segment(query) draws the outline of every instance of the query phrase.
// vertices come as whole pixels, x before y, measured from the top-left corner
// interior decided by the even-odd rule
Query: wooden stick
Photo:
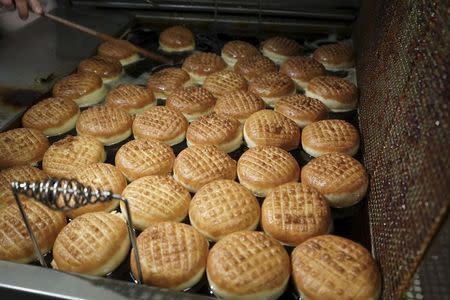
[[[92,29],[57,16],[47,13],[43,13],[42,15],[52,20],[67,26],[86,33],[105,41],[116,41],[117,39],[109,35],[96,31]],[[172,60],[163,56],[157,54],[135,45],[131,43],[128,43],[128,47],[144,56],[161,63],[167,64],[172,63]]]

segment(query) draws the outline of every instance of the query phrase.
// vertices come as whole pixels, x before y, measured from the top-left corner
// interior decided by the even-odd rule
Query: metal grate
[[[418,274],[416,274],[413,278],[411,285],[409,289],[406,293],[404,298],[406,299],[404,300],[419,300],[424,299],[424,297],[422,288],[422,284],[421,282]]]
[[[412,288],[417,299],[419,299],[421,294],[426,299],[450,299],[450,287],[449,283],[450,273],[450,219],[447,215],[446,221],[433,241],[429,249],[416,274],[418,281],[414,280]],[[417,283],[419,283],[420,287],[416,287]]]
[[[450,218],[448,217],[439,232],[428,249],[425,257],[414,276],[409,289],[405,295],[405,300],[438,299],[450,299],[450,287],[449,283],[450,271],[450,260],[449,256],[450,238]]]
[[[343,20],[355,20],[355,12],[359,6],[359,0],[342,0],[338,1],[332,0],[324,0],[320,1],[312,0],[304,0],[300,2],[296,0],[268,1],[266,0],[249,0],[245,1],[237,0],[192,0],[188,1],[182,0],[104,0],[100,1],[82,0],[73,0],[72,3],[76,5],[123,8],[149,10],[166,10],[176,12],[190,11],[193,12],[207,12],[216,14],[221,13],[234,13],[251,15],[286,16],[305,18],[313,18]]]
[[[449,153],[450,142],[448,86],[449,46],[449,26],[446,4],[437,0],[403,1],[368,1],[363,2],[358,30],[355,37],[358,50],[358,84],[360,88],[360,100],[359,119],[363,142],[364,162],[371,177],[371,183],[368,204],[373,252],[379,263],[384,281],[383,298],[394,299],[414,294],[405,294],[428,245],[448,212],[450,201],[448,196],[450,184]],[[422,278],[417,278],[418,283],[424,288]],[[430,278],[436,275],[428,272]],[[439,294],[439,298],[443,298],[445,294]]]

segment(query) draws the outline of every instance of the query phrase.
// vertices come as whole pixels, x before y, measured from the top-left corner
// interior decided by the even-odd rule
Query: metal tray
[[[170,299],[184,297],[185,299],[196,298],[200,295],[207,296],[213,296],[209,288],[205,275],[197,285],[182,293],[162,291],[161,289],[135,285],[130,271],[129,256],[125,261],[115,270],[103,278],[64,273],[34,266],[28,266],[5,262],[0,262],[0,268],[8,272],[0,272],[0,287],[8,287],[9,292],[13,293],[19,291],[23,293],[31,290],[35,294],[54,297],[67,298],[79,297],[84,298],[101,298],[110,297],[110,299],[160,297],[164,299]],[[353,240],[360,243],[369,248],[368,223],[367,212],[364,200],[352,207],[343,209],[332,209],[332,214],[334,221],[333,233]],[[195,33],[196,50],[214,52],[219,55],[225,41],[238,39],[244,40],[258,46],[263,39],[262,37],[256,37],[234,36],[226,34]],[[122,83],[145,84],[150,74],[164,68],[169,65],[158,65],[148,59],[144,59],[125,68],[126,75],[120,80],[109,87],[111,89]],[[143,47],[168,56],[168,55],[158,50],[158,32],[142,27],[131,28],[126,38]],[[107,155],[106,163],[114,164],[115,155],[119,148],[133,138],[133,136],[120,143],[105,147]],[[301,149],[296,149],[290,152],[302,167],[312,158]],[[331,114],[330,118],[344,119],[358,127],[356,111],[351,113]],[[290,283],[287,289],[280,299],[299,299],[294,286]],[[313,49],[310,45],[316,44],[307,42],[309,37],[297,39],[299,43],[305,45],[305,52],[307,56]],[[239,149],[229,154],[235,161],[248,149],[244,143]],[[181,65],[183,59],[191,53],[185,53],[170,56],[177,65]],[[72,130],[66,134],[49,138],[51,144],[69,135],[76,135],[76,131]],[[185,141],[172,147],[176,155],[188,146]],[[333,74],[343,77],[349,76],[349,72],[342,72]],[[52,260],[51,252],[44,257],[48,263]],[[285,247],[289,254],[293,247]],[[356,158],[361,159],[361,153],[357,153]],[[189,224],[188,216],[183,222]],[[258,202],[262,203],[263,199],[261,197]],[[162,101],[157,105],[163,105]],[[259,226],[256,230],[262,230]],[[211,248],[214,243],[210,243]]]

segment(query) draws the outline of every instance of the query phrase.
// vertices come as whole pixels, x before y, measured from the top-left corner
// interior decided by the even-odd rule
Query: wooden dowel
[[[73,22],[63,18],[48,13],[44,13],[41,15],[59,23],[88,34],[96,37],[104,41],[116,41],[117,39],[111,36],[97,31],[82,25]],[[130,48],[134,51],[144,56],[161,63],[167,64],[172,63],[171,59],[165,57],[152,52],[128,42],[128,43],[124,45]]]

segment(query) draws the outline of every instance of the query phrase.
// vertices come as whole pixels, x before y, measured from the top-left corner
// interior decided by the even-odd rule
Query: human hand
[[[28,18],[29,14],[29,9],[31,9],[34,13],[38,14],[42,14],[43,10],[41,4],[39,0],[0,0],[0,4],[3,6],[7,9],[12,10],[17,9],[20,18],[24,20]]]

